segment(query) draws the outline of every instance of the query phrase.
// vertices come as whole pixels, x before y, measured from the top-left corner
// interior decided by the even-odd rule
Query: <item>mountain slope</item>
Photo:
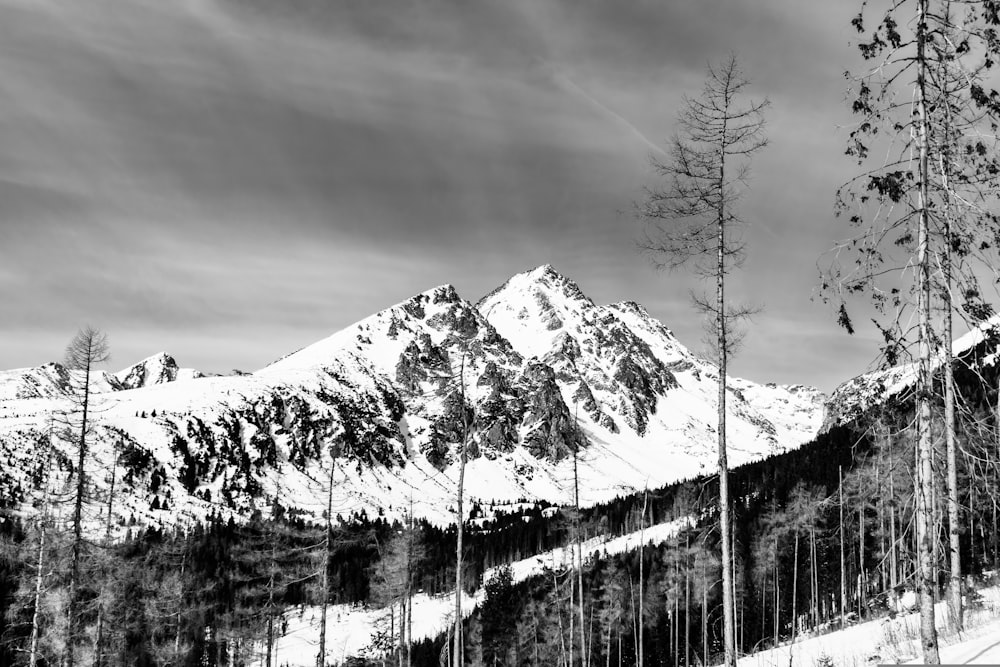
[[[918,363],[911,361],[900,365],[862,374],[843,383],[834,390],[828,401],[824,430],[839,424],[848,424],[861,417],[873,407],[895,401],[904,402],[912,399],[912,393],[917,381]],[[955,361],[956,375],[966,369],[975,375],[982,369],[996,365],[998,357],[997,349],[1000,344],[1000,316],[994,316],[953,341],[952,356]],[[931,362],[932,372],[940,368],[944,362],[943,354],[933,355]]]
[[[715,459],[715,367],[691,354],[637,303],[597,306],[572,282],[546,266],[515,276],[476,305],[462,299],[450,285],[435,288],[382,311],[246,376],[208,377],[179,368],[170,355],[158,354],[116,374],[98,373],[92,470],[94,522],[108,471],[118,462],[121,495],[116,500],[119,523],[173,523],[199,519],[211,513],[244,515],[275,502],[318,517],[322,511],[334,444],[337,450],[335,511],[345,517],[360,511],[398,516],[412,502],[417,513],[441,524],[454,520],[450,508],[456,486],[458,449],[467,430],[470,458],[465,477],[469,497],[487,507],[528,498],[567,503],[575,450],[579,458],[581,501],[588,504],[710,470]],[[0,501],[15,504],[33,497],[45,449],[48,415],[65,407],[66,370],[57,365],[0,373],[0,457],[7,461],[0,482]],[[822,422],[822,396],[815,390],[730,379],[729,424],[732,465],[794,447],[812,438]],[[59,441],[56,448],[69,455],[73,444]],[[64,483],[69,473],[60,469],[54,484]]]

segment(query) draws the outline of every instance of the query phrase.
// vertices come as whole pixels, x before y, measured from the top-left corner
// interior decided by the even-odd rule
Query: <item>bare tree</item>
[[[46,549],[46,529],[49,518],[49,512],[50,492],[49,487],[52,469],[52,439],[53,429],[50,421],[45,454],[44,472],[41,484],[42,488],[42,504],[39,515],[36,519],[38,536],[38,545],[34,576],[35,578],[32,611],[32,618],[29,651],[29,667],[36,667],[39,659],[39,641],[41,629],[40,619],[41,615],[41,605],[45,574],[46,561],[45,557]]]
[[[740,102],[749,84],[732,55],[719,66],[710,66],[702,94],[697,98],[687,98],[678,120],[680,130],[670,142],[670,162],[653,161],[654,170],[668,181],[663,189],[647,189],[645,201],[637,206],[637,215],[648,224],[644,245],[658,267],[673,269],[692,263],[697,274],[715,281],[715,298],[693,296],[696,308],[714,320],[714,344],[718,360],[718,458],[721,552],[723,576],[724,642],[726,666],[736,665],[733,580],[726,433],[726,378],[728,357],[738,339],[733,324],[753,314],[753,308],[728,306],[725,295],[726,276],[741,265],[746,249],[739,232],[744,223],[735,209],[749,177],[749,158],[766,145],[764,113],[769,101]]]
[[[316,662],[317,667],[326,667],[327,650],[326,645],[327,621],[329,602],[329,584],[328,575],[332,560],[333,552],[332,532],[333,528],[333,519],[332,515],[334,486],[337,459],[340,453],[340,443],[336,442],[330,446],[330,468],[326,487],[327,497],[324,526],[325,530],[322,544],[323,552],[319,572],[319,592],[321,603],[320,630],[319,644]]]
[[[939,661],[933,603],[935,583],[932,530],[933,457],[931,431],[934,367],[944,365],[945,428],[948,452],[954,452],[955,392],[951,376],[951,314],[958,304],[952,299],[953,283],[961,285],[962,307],[974,320],[987,316],[970,263],[996,244],[995,216],[982,215],[994,196],[997,162],[993,153],[999,108],[997,93],[986,88],[1000,49],[995,36],[1000,16],[991,2],[960,3],[962,16],[954,15],[951,0],[904,0],[884,3],[881,12],[865,3],[851,23],[862,37],[857,44],[868,68],[853,79],[852,109],[859,118],[850,135],[847,151],[860,165],[875,162],[837,191],[837,213],[846,214],[858,233],[835,247],[833,261],[823,280],[824,292],[837,296],[840,323],[850,332],[854,329],[844,301],[851,295],[866,296],[882,317],[876,323],[886,342],[881,352],[886,365],[895,365],[911,354],[914,361],[917,469],[915,487],[922,646],[926,662]],[[961,564],[953,549],[951,606],[959,623]],[[939,292],[946,315],[938,337],[932,319],[935,292]],[[955,543],[958,535],[957,488],[949,489],[949,507]],[[950,454],[949,486],[956,481]]]
[[[456,547],[456,588],[455,593],[454,648],[453,653],[454,667],[462,667],[464,659],[462,600],[463,539],[464,525],[464,482],[470,431],[469,414],[466,408],[465,377],[465,368],[466,354],[463,349],[458,377],[460,407],[462,420],[462,442],[460,443],[458,481],[456,493],[456,528],[457,532]]]
[[[73,667],[75,660],[76,635],[79,623],[79,613],[77,595],[80,582],[80,572],[83,542],[82,527],[82,517],[86,486],[85,466],[88,453],[88,439],[93,428],[90,422],[92,373],[95,366],[110,359],[106,334],[89,326],[85,326],[73,337],[66,350],[65,365],[70,374],[70,385],[67,395],[71,404],[71,426],[77,442],[76,480],[76,492],[73,515],[73,544],[68,596],[68,625],[69,633],[65,659],[68,666]]]

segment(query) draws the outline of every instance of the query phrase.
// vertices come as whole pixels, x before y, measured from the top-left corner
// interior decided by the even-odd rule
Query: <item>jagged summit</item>
[[[321,368],[353,354],[368,358],[384,373],[394,369],[400,355],[418,330],[436,344],[449,335],[475,336],[481,326],[488,326],[473,305],[460,297],[453,285],[444,284],[422,292],[352,324],[324,339],[303,348],[274,362],[260,370],[256,374],[274,374],[293,369],[304,370]]]
[[[551,264],[544,264],[533,269],[516,274],[481,299],[477,306],[482,306],[483,302],[491,301],[496,294],[503,292],[511,293],[516,292],[522,292],[528,294],[542,294],[547,297],[554,296],[571,301],[583,301],[593,306],[592,301],[582,292],[577,283],[556,270]]]
[[[121,384],[123,389],[133,389],[153,384],[176,381],[179,368],[174,358],[165,352],[160,352],[114,374]]]
[[[183,380],[196,379],[205,376],[199,370],[179,367],[174,357],[165,352],[159,352],[128,367],[116,373],[107,375],[107,379],[113,390],[128,390]]]

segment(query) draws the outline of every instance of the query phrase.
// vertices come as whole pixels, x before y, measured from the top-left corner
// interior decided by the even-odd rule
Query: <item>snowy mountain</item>
[[[167,382],[204,377],[202,373],[194,369],[179,368],[173,357],[161,352],[115,373],[109,373],[100,369],[95,369],[91,386],[92,391],[100,393],[133,389]],[[60,363],[52,362],[39,367],[0,371],[0,401],[19,399],[57,399],[64,396],[70,385],[70,372]]]
[[[121,389],[133,389],[180,380],[197,379],[205,376],[200,372],[194,369],[179,368],[174,358],[163,351],[114,374],[119,384]]]
[[[826,421],[823,430],[839,424],[847,424],[857,419],[875,406],[895,401],[910,401],[918,376],[918,364],[912,361],[886,369],[878,370],[860,375],[838,386],[828,399]],[[1000,316],[994,316],[953,341],[951,354],[956,361],[956,375],[969,368],[974,374],[979,369],[995,365],[997,358],[997,348],[1000,341]],[[943,354],[932,357],[931,367],[933,372],[941,368],[944,361]]]
[[[417,513],[439,523],[453,521],[452,501],[457,478],[457,454],[465,422],[470,443],[465,485],[469,497],[486,506],[527,499],[568,502],[574,450],[578,452],[582,503],[590,504],[648,486],[652,488],[709,470],[716,456],[716,368],[695,356],[637,303],[597,306],[570,280],[545,266],[516,276],[473,306],[448,285],[416,295],[246,376],[207,377],[179,367],[172,357],[161,353],[114,374],[97,373],[91,478],[98,499],[117,472],[116,512],[121,523],[177,523],[216,513],[244,515],[273,501],[317,517],[325,507],[331,445],[338,444],[334,507],[343,517],[359,511],[397,515],[412,502]],[[30,501],[41,475],[50,414],[64,408],[68,372],[57,364],[0,374],[0,503]],[[794,448],[811,439],[822,425],[824,396],[812,388],[764,385],[730,377],[728,408],[731,465]],[[63,464],[53,484],[65,483],[69,467]],[[57,451],[71,452],[72,444],[56,442]],[[92,520],[99,521],[96,500]]]

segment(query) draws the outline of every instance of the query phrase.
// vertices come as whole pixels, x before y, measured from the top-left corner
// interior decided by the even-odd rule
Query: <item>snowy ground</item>
[[[791,646],[787,644],[740,658],[738,667],[816,667],[823,656],[828,656],[837,667],[865,667],[880,664],[919,664],[919,618],[916,612],[890,618],[877,619],[823,635],[801,637]],[[948,664],[1000,665],[1000,586],[981,590],[983,606],[966,611],[966,631],[960,636],[950,633],[946,626],[946,611],[943,601],[936,608],[942,662]],[[388,609],[372,609],[362,605],[344,604],[329,607],[327,628],[328,659],[340,663],[350,656],[374,655],[371,647],[374,635],[389,629]],[[295,608],[285,615],[286,627],[276,646],[276,664],[289,667],[312,667],[319,643],[319,607]],[[447,631],[454,619],[454,595],[450,593],[435,596],[419,593],[413,598],[413,640],[435,637]],[[659,544],[676,535],[686,519],[650,526],[642,534],[635,532],[615,538],[594,538],[583,542],[584,558],[591,558],[596,551],[602,557],[636,549],[640,543]],[[558,548],[511,564],[513,579],[517,582],[569,563],[571,556],[569,548]],[[475,594],[463,596],[463,614],[468,616],[485,598],[481,587]],[[494,571],[488,570],[483,577],[487,581]]]
[[[879,664],[922,664],[917,639],[919,635],[919,620],[917,612],[891,618],[879,619],[856,625],[829,634],[799,639],[793,646],[785,645],[741,658],[738,662],[739,667],[786,667],[791,664],[797,667],[815,667],[823,656],[828,656],[837,667],[860,667]],[[966,631],[960,637],[949,632],[946,627],[946,612],[944,602],[936,605],[936,617],[939,630],[940,656],[944,664],[989,664],[1000,665],[1000,588],[990,588],[980,591],[985,603],[981,609],[969,610],[966,615]]]
[[[388,609],[371,609],[362,605],[334,605],[328,609],[327,635],[329,659],[339,662],[352,655],[369,655],[373,637],[390,626]],[[314,665],[318,644],[320,611],[318,607],[297,608],[286,614],[287,630],[277,643],[278,664],[290,667],[310,667]],[[414,597],[412,639],[417,640],[437,636],[445,631],[454,620],[454,593],[435,596],[420,593]],[[687,520],[679,520],[650,526],[643,531],[612,538],[599,537],[585,541],[582,546],[585,559],[597,552],[604,556],[621,553],[638,548],[640,542],[659,544],[676,534]],[[510,564],[514,582],[522,581],[540,573],[546,568],[560,567],[570,562],[571,556],[568,548],[559,548]],[[481,587],[474,595],[463,597],[463,614],[467,616],[484,600],[484,593]],[[495,570],[488,570],[484,576],[484,582],[490,578]]]

